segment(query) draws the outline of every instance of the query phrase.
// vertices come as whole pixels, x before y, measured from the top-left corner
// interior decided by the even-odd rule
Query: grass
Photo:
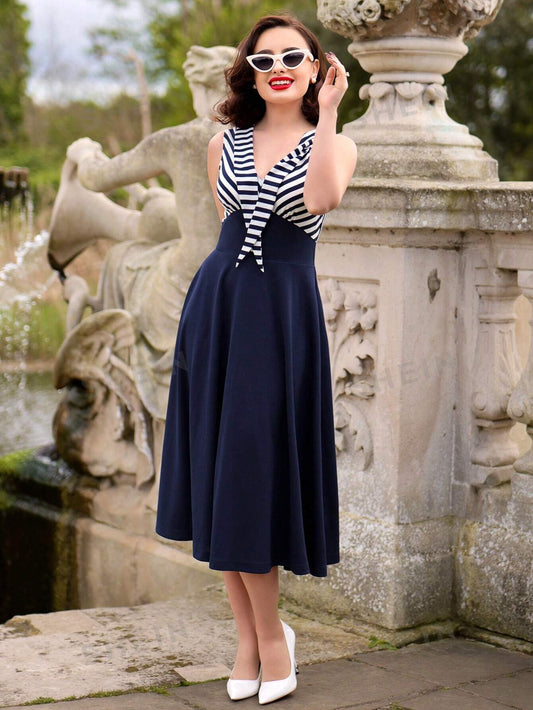
[[[57,701],[53,698],[45,697],[39,697],[35,699],[34,700],[23,703],[24,706],[40,704],[44,704],[53,703]]]

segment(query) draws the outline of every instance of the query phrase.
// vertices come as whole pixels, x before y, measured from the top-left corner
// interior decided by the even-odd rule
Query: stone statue
[[[54,418],[54,436],[59,454],[76,469],[97,476],[114,477],[113,483],[134,482],[138,488],[153,490],[164,421],[177,327],[188,285],[199,266],[215,245],[220,225],[207,178],[206,159],[208,141],[222,126],[211,119],[212,109],[223,94],[225,67],[232,61],[235,50],[229,47],[190,48],[184,68],[191,88],[197,118],[185,124],[161,130],[143,139],[136,147],[109,160],[98,143],[84,137],[69,146],[50,228],[49,261],[64,281],[64,298],[69,302],[66,338],[59,351],[54,368],[54,385],[66,391]],[[83,278],[65,275],[63,269],[93,240],[104,237],[117,241],[106,255],[96,297],[91,297]],[[141,211],[120,207],[100,193],[125,185],[142,205]],[[164,173],[171,178],[174,192],[133,184]],[[81,320],[87,306],[94,312]]]

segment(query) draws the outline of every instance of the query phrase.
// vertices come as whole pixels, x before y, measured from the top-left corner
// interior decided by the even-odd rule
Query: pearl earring
[[[317,79],[316,76],[313,76],[311,79],[311,81],[313,84],[316,83]]]
[[[256,85],[254,82],[253,87],[253,89],[256,89]]]

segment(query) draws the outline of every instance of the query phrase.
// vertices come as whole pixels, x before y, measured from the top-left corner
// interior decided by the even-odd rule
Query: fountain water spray
[[[51,437],[51,423],[38,416],[39,404],[43,400],[44,411],[50,411],[50,396],[54,394],[54,403],[57,398],[49,383],[42,393],[40,381],[36,391],[34,379],[28,380],[27,364],[30,342],[30,336],[35,304],[51,285],[55,277],[47,271],[46,256],[49,234],[43,230],[35,235],[33,225],[33,202],[28,183],[28,170],[20,168],[0,169],[0,387],[1,395],[0,404],[0,454],[33,445]]]

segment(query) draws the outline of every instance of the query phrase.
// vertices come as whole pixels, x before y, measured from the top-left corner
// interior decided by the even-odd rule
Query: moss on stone
[[[17,476],[26,462],[30,459],[33,454],[33,449],[27,449],[10,453],[0,457],[0,477]]]
[[[26,637],[41,634],[40,630],[35,627],[28,619],[21,617],[16,617],[8,620],[5,624],[5,626],[12,630],[14,636],[19,636]]]
[[[2,510],[6,510],[10,508],[12,504],[12,497],[5,491],[0,488],[0,513]]]
[[[76,537],[73,533],[79,513],[70,504],[80,477],[68,468],[64,462],[37,455],[32,448],[11,453],[0,458],[0,536],[2,552],[0,559],[9,560],[9,566],[0,568],[0,578],[3,574],[6,579],[6,590],[0,602],[0,618],[7,619],[14,615],[36,611],[43,612],[79,608],[77,576]],[[27,566],[27,558],[20,545],[21,538],[29,545],[38,540],[39,548],[36,557],[38,577],[36,586],[33,579],[36,570]]]

